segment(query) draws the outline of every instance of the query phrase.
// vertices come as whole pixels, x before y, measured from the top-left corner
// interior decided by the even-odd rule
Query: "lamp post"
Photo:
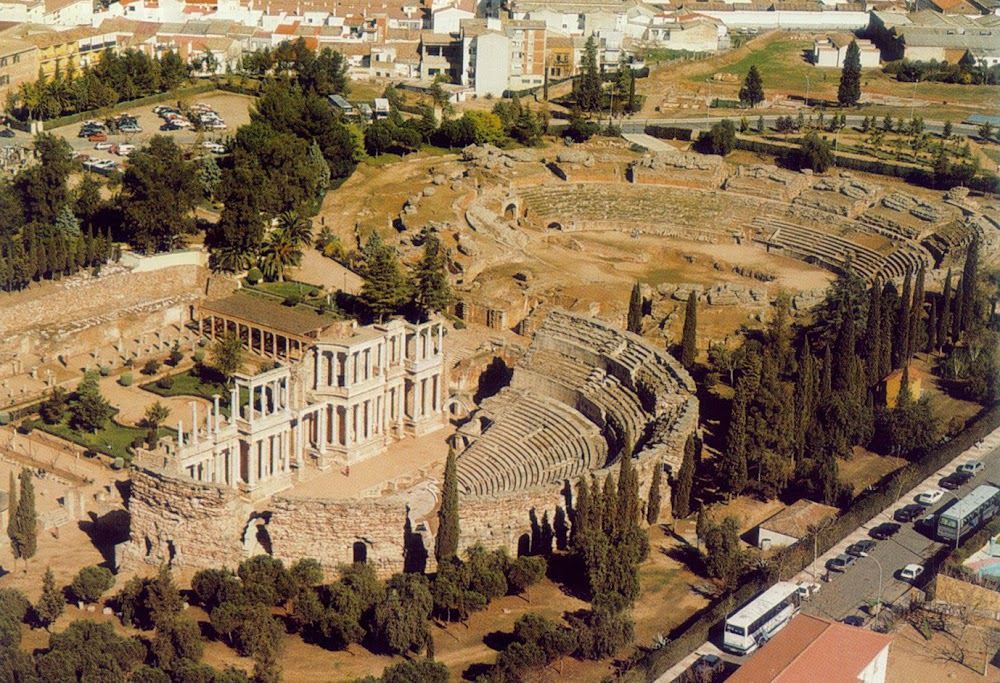
[[[807,84],[806,98],[805,103],[807,107],[809,107],[810,93],[810,80],[808,75],[805,76],[805,77]]]
[[[882,586],[883,570],[879,561],[870,555],[868,556],[875,562],[879,571],[878,590],[873,624],[877,620],[880,613],[881,607]]]

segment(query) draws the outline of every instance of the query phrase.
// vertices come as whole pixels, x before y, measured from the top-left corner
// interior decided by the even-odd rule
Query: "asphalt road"
[[[880,541],[868,556],[861,558],[844,573],[829,572],[830,583],[819,581],[822,585],[821,590],[803,605],[802,611],[839,620],[851,615],[868,616],[867,608],[876,602],[881,588],[882,604],[891,604],[910,590],[911,585],[898,579],[899,572],[906,565],[912,563],[921,564],[944,545],[933,538],[918,532],[912,522],[901,526],[900,531],[891,539]],[[960,463],[973,459],[979,459],[985,463],[985,468],[966,484],[953,492],[945,491],[945,495],[937,505],[927,510],[931,514],[955,503],[956,498],[962,498],[979,485],[1000,482],[1000,448],[993,448],[974,457],[962,457],[941,471],[949,475]],[[892,515],[896,509],[915,501],[908,496],[854,532],[823,558],[835,557],[849,544],[867,536],[869,530],[883,523],[893,521]],[[940,478],[935,476],[916,489],[916,494],[935,489]]]

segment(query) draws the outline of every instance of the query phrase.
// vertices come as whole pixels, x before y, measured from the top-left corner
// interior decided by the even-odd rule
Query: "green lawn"
[[[317,304],[326,298],[321,287],[296,281],[284,281],[282,282],[263,282],[253,285],[251,289],[285,299],[298,296],[304,302]]]
[[[194,373],[192,369],[171,376],[174,381],[170,389],[165,389],[157,385],[155,381],[141,385],[140,388],[165,398],[184,396],[191,396],[203,398],[209,401],[213,400],[214,395],[220,395],[221,403],[227,406],[230,394],[229,389],[223,381],[205,381],[198,375]],[[228,408],[223,408],[222,412],[228,416]]]
[[[25,422],[24,426],[46,432],[80,445],[87,449],[107,455],[113,458],[121,457],[130,462],[132,456],[127,450],[136,438],[145,438],[148,430],[141,428],[124,426],[113,420],[109,421],[104,429],[99,430],[95,433],[81,432],[71,428],[68,423],[69,413],[62,422],[50,426],[40,419]],[[161,437],[176,434],[174,430],[161,427],[159,431]]]

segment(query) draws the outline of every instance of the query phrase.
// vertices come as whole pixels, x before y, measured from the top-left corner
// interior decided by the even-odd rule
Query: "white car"
[[[97,150],[110,150],[113,145],[113,143],[105,141],[106,142],[100,142],[96,143],[95,148]]]
[[[916,502],[922,506],[927,507],[933,506],[940,501],[944,494],[943,490],[937,489],[931,491],[922,493],[916,496]]]
[[[904,581],[908,581],[912,582],[924,573],[924,567],[918,564],[908,564],[900,571],[900,579]]]
[[[984,463],[977,460],[972,460],[956,468],[958,472],[965,472],[972,475],[976,475],[984,469]]]
[[[137,149],[135,145],[127,144],[119,144],[116,153],[120,156],[127,156],[133,152]]]

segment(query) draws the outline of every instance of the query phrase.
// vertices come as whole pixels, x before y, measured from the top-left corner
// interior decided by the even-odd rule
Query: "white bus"
[[[950,508],[941,513],[938,519],[937,532],[938,538],[943,541],[954,541],[975,531],[993,519],[1000,510],[1000,488],[990,485],[980,485]]]
[[[798,586],[788,582],[778,582],[727,618],[725,623],[723,645],[725,650],[741,655],[752,652],[788,623],[799,610],[799,601]]]

